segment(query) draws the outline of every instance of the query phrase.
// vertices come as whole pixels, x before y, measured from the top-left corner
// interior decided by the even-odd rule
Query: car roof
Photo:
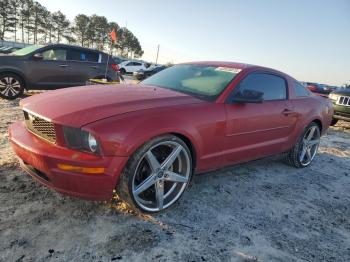
[[[139,60],[126,60],[123,62],[136,62],[143,63],[143,61]]]
[[[101,51],[94,49],[84,47],[75,45],[63,44],[59,44],[61,43],[57,44],[52,43],[50,44],[45,45],[42,47],[56,47],[71,48],[75,48],[77,49],[91,51],[101,53],[107,55],[107,54]]]
[[[285,73],[272,68],[255,65],[251,64],[234,62],[218,61],[195,61],[197,62],[193,62],[181,63],[183,64],[187,64],[202,65],[218,67],[225,67],[239,69],[243,70],[244,69],[249,69],[260,70],[264,71],[264,70],[272,72],[275,72],[282,75],[287,76],[293,79],[292,77]]]
[[[240,63],[234,62],[214,61],[196,61],[192,62],[182,63],[183,64],[194,64],[210,66],[221,67],[226,67],[240,69],[244,69],[250,66],[249,64]]]

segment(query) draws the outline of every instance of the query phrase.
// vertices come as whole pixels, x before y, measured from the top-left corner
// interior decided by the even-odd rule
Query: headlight
[[[90,133],[89,132],[88,138],[88,142],[89,148],[91,152],[96,152],[98,148],[98,145],[96,140],[94,136]]]
[[[339,95],[331,93],[329,96],[330,99],[337,101],[339,97]]]
[[[68,148],[84,151],[94,153],[98,153],[100,152],[99,147],[99,145],[95,137],[90,133],[79,128],[67,127],[63,127],[64,136],[66,144],[67,144]]]

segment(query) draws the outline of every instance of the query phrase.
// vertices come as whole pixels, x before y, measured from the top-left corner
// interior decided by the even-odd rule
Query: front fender
[[[166,120],[158,116],[153,116],[155,117],[150,117],[145,120],[145,119],[132,129],[130,133],[125,137],[125,141],[133,142],[126,150],[125,154],[129,155],[134,152],[147,141],[159,136],[166,134],[172,133],[179,134],[186,137],[190,141],[193,146],[196,153],[200,155],[202,151],[203,145],[203,138],[196,128],[187,120],[177,116],[173,116],[172,119],[168,119]],[[149,125],[150,121],[152,123],[158,123],[155,125]]]
[[[101,141],[103,154],[107,155],[124,156],[131,156],[141,145],[155,137],[166,134],[171,133],[179,134],[186,137],[191,143],[195,152],[198,165],[204,169],[215,165],[221,159],[218,153],[222,151],[225,128],[225,112],[222,104],[206,103],[202,103],[183,106],[177,106],[166,108],[151,109],[132,112],[108,118],[86,125],[83,128],[91,132]]]
[[[173,115],[164,118],[163,113],[161,116],[156,113],[147,112],[132,112],[121,116],[111,117],[88,125],[84,128],[96,134],[97,138],[102,141],[104,154],[108,155],[129,156],[145,143],[155,137],[169,133],[178,133],[188,138],[195,148],[196,152],[201,152],[203,141],[201,135],[189,121],[179,116]],[[146,111],[154,111],[152,110],[143,110]]]

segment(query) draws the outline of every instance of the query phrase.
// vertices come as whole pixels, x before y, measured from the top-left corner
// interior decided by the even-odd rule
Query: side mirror
[[[33,55],[33,60],[38,61],[39,61],[43,60],[43,56],[42,53],[37,53]]]
[[[263,101],[263,96],[264,94],[265,93],[254,90],[250,90],[246,89],[241,92],[238,93],[233,97],[232,102],[241,103],[262,103]]]

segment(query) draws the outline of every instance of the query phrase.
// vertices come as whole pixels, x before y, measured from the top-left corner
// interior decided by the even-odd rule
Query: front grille
[[[44,139],[50,141],[48,142],[55,143],[56,141],[56,135],[55,128],[53,123],[43,119],[39,117],[24,111],[25,122],[26,124],[27,129],[31,131],[31,132]]]
[[[337,103],[336,103],[337,105],[350,106],[350,97],[342,96],[341,95],[338,99]]]

